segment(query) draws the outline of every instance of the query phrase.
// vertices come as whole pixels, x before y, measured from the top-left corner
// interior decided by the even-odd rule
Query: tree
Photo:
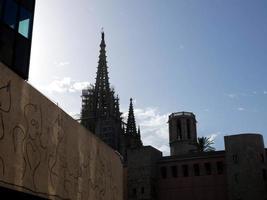
[[[209,137],[198,137],[197,140],[197,151],[200,152],[206,152],[215,151],[215,148],[211,146],[214,144],[214,140]]]

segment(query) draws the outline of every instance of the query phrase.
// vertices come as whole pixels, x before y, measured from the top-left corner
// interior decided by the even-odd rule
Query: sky
[[[168,126],[167,121],[170,113],[181,111],[193,112],[197,119],[198,136],[212,137],[215,142],[214,146],[219,150],[224,149],[224,135],[247,133],[261,133],[265,138],[267,144],[267,24],[267,0],[137,0],[133,1],[117,0],[36,0],[29,82],[74,118],[79,118],[81,107],[81,90],[91,83],[95,83],[96,71],[100,47],[101,33],[101,28],[104,28],[105,35],[109,75],[111,84],[119,95],[121,108],[126,118],[130,99],[133,98],[137,123],[141,126],[141,132],[143,143],[160,149],[165,155],[169,155]]]

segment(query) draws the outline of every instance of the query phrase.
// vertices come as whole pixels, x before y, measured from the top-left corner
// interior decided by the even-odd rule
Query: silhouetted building
[[[121,113],[119,109],[119,100],[113,89],[110,89],[105,50],[104,32],[102,37],[98,68],[97,73],[96,84],[83,91],[82,98],[83,105],[81,114],[82,124],[93,132],[108,144],[123,155],[124,161],[124,200],[131,200],[204,200],[253,200],[251,199],[263,200],[267,200],[267,177],[266,154],[262,136],[258,134],[245,134],[225,136],[225,150],[220,151],[200,152],[197,146],[197,121],[195,115],[191,112],[176,112],[169,115],[169,134],[170,156],[162,156],[162,152],[150,146],[143,146],[140,133],[140,129],[137,130],[132,99],[130,101],[127,124],[122,122]]]
[[[195,128],[196,122],[194,114],[187,112],[172,113],[169,118],[170,148],[171,146],[170,156],[162,156],[161,152],[153,147],[147,146],[142,147],[128,151],[127,190],[127,200],[141,200],[145,199],[156,200],[174,200],[178,199],[187,200],[253,200],[251,199],[263,200],[267,200],[267,179],[266,150],[264,146],[263,137],[259,134],[251,134],[253,133],[225,136],[225,150],[220,151],[198,152],[194,143],[196,143],[197,133]],[[175,145],[175,149],[172,149],[173,145],[172,141],[176,141]],[[190,132],[193,135],[189,136]]]
[[[32,33],[33,19],[34,14],[35,0],[0,0],[0,60],[20,76],[24,79],[28,79],[29,70],[29,66],[31,46]]]
[[[101,34],[100,52],[97,73],[96,81],[95,85],[92,85],[82,91],[82,101],[81,120],[81,124],[91,131],[105,142],[115,150],[119,151],[123,155],[124,159],[127,159],[127,148],[140,146],[142,143],[140,139],[140,129],[137,133],[133,110],[132,99],[130,103],[128,123],[126,125],[122,120],[121,114],[119,106],[119,97],[115,93],[114,89],[110,87],[109,80],[107,63],[106,58],[106,47],[104,35],[104,31]],[[125,125],[126,127],[126,134],[125,131]]]
[[[129,107],[127,123],[126,131],[123,135],[122,144],[122,155],[124,156],[124,160],[127,161],[127,151],[130,149],[134,149],[139,148],[143,146],[141,139],[140,131],[140,127],[139,126],[137,131],[136,125],[133,106],[132,99],[131,97]]]
[[[97,71],[96,83],[87,90],[83,90],[82,97],[82,101],[81,122],[84,126],[90,130],[114,149],[118,151],[120,150],[120,142],[121,136],[123,132],[121,114],[119,107],[119,98],[115,96],[115,90],[110,88],[107,66],[106,56],[106,52],[105,48],[106,46],[104,38],[104,34],[102,31],[102,38],[100,46],[100,53]]]

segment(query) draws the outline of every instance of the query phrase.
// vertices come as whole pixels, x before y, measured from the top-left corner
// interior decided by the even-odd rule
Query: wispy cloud
[[[215,132],[217,133],[213,133],[206,136],[211,140],[209,141],[215,141],[216,138],[220,135],[221,135],[221,132]]]
[[[245,111],[245,108],[241,107],[238,107],[237,110],[240,111]]]
[[[134,110],[137,123],[141,126],[141,135],[144,145],[150,145],[162,151],[164,155],[169,155],[169,151],[168,136],[169,138],[168,130],[168,126],[167,122],[169,113],[162,114],[159,112],[157,108],[151,108],[149,107],[144,109],[138,108]],[[127,114],[127,112],[123,114],[126,120]]]
[[[78,92],[85,88],[89,85],[89,82],[81,82],[73,80],[69,77],[65,77],[61,79],[56,79],[52,81],[52,82],[45,86],[41,86],[41,90],[42,89],[48,92],[52,93],[56,93],[73,92]]]
[[[232,94],[227,94],[228,97],[232,99],[237,98],[238,98],[238,94],[236,94],[230,93]]]
[[[58,67],[63,67],[71,64],[70,63],[69,61],[61,61],[59,62],[54,62],[54,66],[55,65]]]
[[[237,99],[241,97],[250,97],[262,95],[262,94],[267,95],[267,91],[265,90],[263,91],[254,91],[239,93],[232,93],[226,94],[226,96],[232,99]]]

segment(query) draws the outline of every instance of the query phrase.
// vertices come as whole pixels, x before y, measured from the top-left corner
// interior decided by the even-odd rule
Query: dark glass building
[[[24,79],[26,80],[28,79],[29,67],[32,33],[33,21],[35,2],[35,0],[0,0],[0,61],[2,62]]]

